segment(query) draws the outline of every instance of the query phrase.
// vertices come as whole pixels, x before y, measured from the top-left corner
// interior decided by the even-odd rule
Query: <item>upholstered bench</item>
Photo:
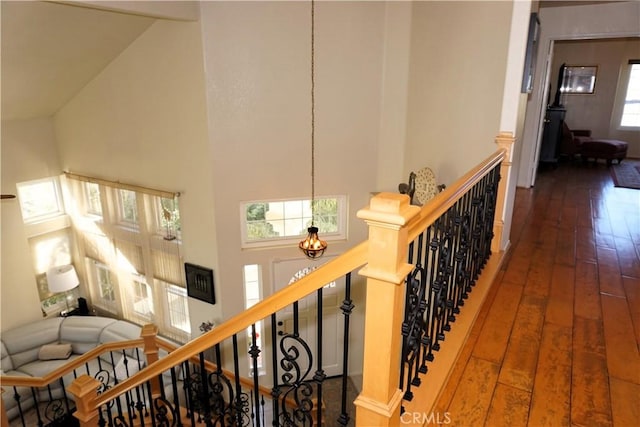
[[[626,156],[628,147],[628,143],[620,140],[602,139],[592,139],[584,141],[579,148],[582,159],[586,161],[592,157],[596,163],[598,159],[606,160],[608,165],[611,165],[613,160],[616,159],[620,163]]]

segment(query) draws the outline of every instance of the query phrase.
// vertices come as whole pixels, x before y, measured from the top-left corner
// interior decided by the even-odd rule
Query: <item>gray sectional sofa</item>
[[[0,336],[0,350],[1,354],[0,367],[3,375],[41,377],[92,349],[102,344],[117,341],[136,339],[140,338],[141,327],[125,321],[110,318],[94,316],[74,316],[45,319],[2,332]],[[118,376],[118,380],[122,380],[143,366],[145,356],[142,350],[127,350],[126,358],[122,353],[104,353],[99,358],[88,363],[77,375],[88,373],[93,376],[100,371],[108,372],[112,382],[114,374]],[[6,391],[2,395],[9,419],[16,417],[19,412],[13,387],[5,387]],[[58,381],[47,388],[43,388],[36,393],[39,400],[50,399],[52,395],[57,398],[63,395],[62,387]],[[33,392],[27,388],[17,387],[20,398],[20,406],[23,411],[33,406]],[[65,388],[74,380],[73,373],[64,378]],[[65,349],[70,354],[66,359]]]

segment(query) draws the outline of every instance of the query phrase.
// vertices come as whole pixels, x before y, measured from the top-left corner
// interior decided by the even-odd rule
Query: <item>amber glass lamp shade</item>
[[[318,228],[314,226],[308,227],[308,234],[306,238],[299,243],[299,247],[305,254],[309,258],[313,259],[322,256],[327,247],[326,241],[319,239],[318,234]]]

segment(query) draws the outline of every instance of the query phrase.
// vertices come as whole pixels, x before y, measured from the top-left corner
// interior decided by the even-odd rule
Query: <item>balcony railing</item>
[[[95,372],[78,376],[67,388],[63,407],[76,418],[81,426],[185,425],[229,426],[302,425],[326,425],[387,426],[400,424],[402,411],[430,411],[500,264],[504,205],[512,137],[503,133],[496,139],[500,149],[424,206],[411,206],[407,195],[381,192],[357,215],[369,224],[369,239],[203,335],[178,348],[154,337],[149,325],[146,336],[131,345],[144,343],[145,366],[137,373],[107,386]],[[366,286],[366,303],[362,389],[355,399],[349,395],[349,342],[361,338],[350,336],[350,316],[355,309],[351,296],[353,286]],[[342,320],[338,339],[344,344],[342,370],[336,378],[329,379],[323,368],[323,319],[328,293],[342,301],[335,314]],[[42,379],[2,377],[2,386],[6,389],[22,386],[41,390],[73,371],[66,369]],[[240,366],[249,354],[251,378],[242,378]],[[265,325],[264,349],[257,346],[259,322]]]

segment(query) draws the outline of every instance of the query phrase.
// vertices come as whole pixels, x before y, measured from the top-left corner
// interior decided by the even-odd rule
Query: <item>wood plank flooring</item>
[[[611,426],[640,427],[640,190],[614,187],[609,170],[604,164],[586,165],[572,163],[559,165],[556,169],[539,171],[535,188],[517,190],[511,235],[512,247],[502,271],[489,294],[458,363],[434,410],[456,426]]]

